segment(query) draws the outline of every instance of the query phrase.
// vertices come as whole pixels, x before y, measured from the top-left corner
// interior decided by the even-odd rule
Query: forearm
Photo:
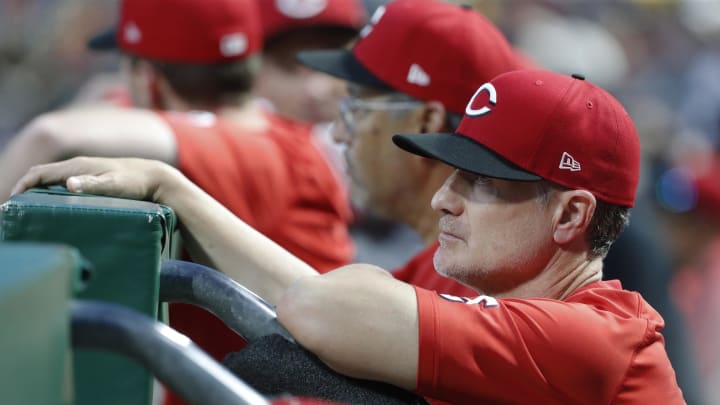
[[[75,156],[128,157],[138,157],[159,160],[172,164],[176,163],[176,146],[173,133],[166,123],[153,112],[129,108],[95,107],[58,111],[42,115],[34,119],[9,143],[0,156],[0,197],[7,197],[16,181],[34,165],[49,163]]]
[[[176,170],[164,165],[161,174],[163,181],[153,197],[154,201],[172,207],[180,221],[184,238],[188,240],[188,248],[191,255],[209,261],[208,264],[222,271],[238,282],[275,305],[287,288],[299,277],[318,274],[315,270],[245,223]]]

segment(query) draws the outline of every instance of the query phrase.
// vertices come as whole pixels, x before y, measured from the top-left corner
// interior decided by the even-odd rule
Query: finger
[[[132,187],[128,187],[125,182],[121,181],[122,176],[119,173],[111,172],[99,175],[88,175],[72,176],[67,179],[66,186],[70,191],[89,194],[127,198],[140,199],[143,197],[140,193],[135,191]]]
[[[30,188],[41,185],[60,184],[64,179],[56,176],[57,172],[52,169],[51,165],[41,165],[32,167],[29,171],[18,180],[11,191],[11,196],[17,194],[21,193]]]
[[[19,194],[30,188],[37,186],[60,184],[64,183],[68,177],[81,174],[89,174],[87,168],[86,169],[88,158],[75,158],[65,161],[33,166],[25,175],[18,180],[12,190],[11,195]]]

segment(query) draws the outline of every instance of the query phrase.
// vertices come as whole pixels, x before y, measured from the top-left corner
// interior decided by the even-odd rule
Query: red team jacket
[[[419,321],[419,345],[418,392],[423,395],[456,404],[657,404],[672,405],[685,403],[664,348],[664,341],[660,332],[664,325],[662,318],[638,293],[622,290],[619,281],[595,282],[578,290],[562,301],[549,299],[495,299],[485,296],[469,299],[445,296],[416,287]]]

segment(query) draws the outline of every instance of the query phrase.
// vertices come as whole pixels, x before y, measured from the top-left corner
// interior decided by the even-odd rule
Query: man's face
[[[456,170],[434,196],[432,203],[434,209],[441,213],[439,238],[440,246],[434,257],[434,264],[439,273],[458,280],[487,294],[501,294],[535,277],[547,264],[553,253],[552,225],[551,194],[546,194],[539,182],[522,182],[494,179]]]
[[[408,162],[413,156],[396,147],[391,140],[393,134],[420,132],[422,103],[408,100],[397,101],[397,93],[382,92],[350,84],[348,88],[349,97],[343,100],[341,108],[341,117],[336,120],[333,127],[333,135],[336,141],[346,145],[346,157],[348,170],[351,180],[351,194],[353,201],[357,206],[369,209],[378,214],[392,218],[397,217],[397,210],[402,209],[408,193],[412,193],[419,179],[413,174],[412,167]]]
[[[268,99],[279,113],[285,116],[313,124],[331,122],[337,117],[339,100],[346,95],[344,82],[330,75],[306,67],[296,62],[296,54],[302,50],[338,49],[343,47],[356,33],[351,30],[338,28],[307,27],[309,28],[292,30],[268,40],[264,51],[263,66],[254,83],[256,95]]]
[[[309,123],[315,123],[330,122],[336,118],[338,111],[338,102],[345,94],[345,89],[342,81],[327,74],[309,69],[297,63],[290,66],[281,66],[271,61],[265,61],[256,83],[256,94],[271,101],[276,110],[282,115]]]

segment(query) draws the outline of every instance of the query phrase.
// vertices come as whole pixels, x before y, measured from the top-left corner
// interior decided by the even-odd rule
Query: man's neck
[[[547,298],[563,300],[577,290],[591,283],[602,280],[602,274],[603,263],[601,258],[588,259],[583,255],[572,255],[565,252],[559,252],[542,272],[532,279],[513,289],[493,296],[504,298]]]
[[[166,105],[165,109],[172,111],[205,111],[213,113],[224,119],[238,123],[244,129],[256,131],[262,131],[266,130],[269,124],[264,112],[260,106],[253,102],[246,102],[238,104],[228,104],[217,107],[202,106],[194,105],[186,102],[180,98],[172,95],[165,98]]]
[[[241,124],[243,128],[246,128],[259,131],[264,131],[270,125],[262,108],[255,103],[251,102],[247,102],[240,106],[227,106],[223,107],[217,111],[217,114],[225,119]]]

